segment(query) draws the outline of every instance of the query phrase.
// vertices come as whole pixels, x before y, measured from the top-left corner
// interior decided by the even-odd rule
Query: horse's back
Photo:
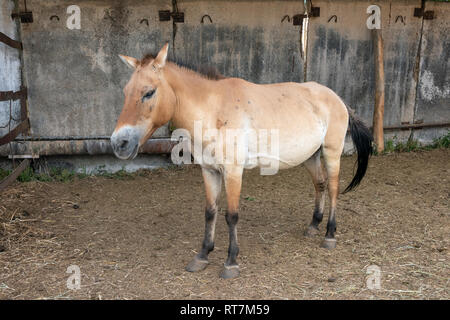
[[[299,83],[292,82],[269,84],[256,84],[237,78],[230,78],[220,81],[225,85],[223,110],[219,113],[223,123],[228,123],[230,127],[235,127],[256,130],[277,130],[279,142],[279,152],[280,168],[287,168],[300,164],[310,157],[324,142],[330,123],[338,113],[338,119],[347,112],[345,106],[337,95],[330,89],[315,82]]]

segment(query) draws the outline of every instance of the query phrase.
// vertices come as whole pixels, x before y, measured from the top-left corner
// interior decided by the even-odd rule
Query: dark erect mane
[[[225,79],[226,77],[219,73],[217,69],[215,67],[207,65],[201,65],[196,71],[196,68],[182,62],[171,62],[182,68],[186,69],[199,75],[200,76],[210,80],[218,80]],[[149,53],[142,58],[141,62],[141,66],[145,66],[152,62],[155,59],[156,55]]]

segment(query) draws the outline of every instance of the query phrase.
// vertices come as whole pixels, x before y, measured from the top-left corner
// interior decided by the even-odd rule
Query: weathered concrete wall
[[[415,99],[415,92],[416,82],[414,78],[414,66],[417,58],[421,23],[421,19],[413,17],[414,7],[420,7],[421,0],[387,1],[314,1],[314,6],[321,6],[321,17],[312,18],[309,25],[308,62],[307,76],[309,80],[314,80],[326,85],[335,90],[351,108],[356,109],[358,114],[370,124],[372,120],[374,101],[374,56],[370,30],[365,26],[368,15],[366,12],[368,5],[375,4],[381,8],[382,32],[384,43],[385,75],[385,126],[399,125],[401,122],[412,121]],[[332,15],[337,15],[337,22],[328,21]],[[396,18],[402,16],[401,20]]]
[[[428,123],[443,122],[445,121],[450,122],[450,18],[450,3],[436,2],[426,2],[426,10],[434,10],[436,19],[423,21],[423,32],[420,55],[420,70],[416,106],[414,117],[414,121]],[[429,142],[438,137],[448,132],[448,128],[432,129],[414,131],[414,137],[424,142]]]
[[[179,0],[178,5],[178,10],[185,13],[185,22],[177,25],[174,47],[176,58],[189,62],[194,66],[213,64],[223,75],[243,78],[258,83],[267,83],[287,81],[295,81],[299,82],[303,80],[303,61],[301,57],[301,46],[300,41],[301,35],[300,26],[294,26],[292,22],[286,19],[282,22],[283,17],[287,15],[291,18],[293,15],[304,12],[303,1],[270,1],[266,0],[246,1],[221,0],[217,1],[199,1]],[[204,15],[210,15],[212,22],[205,16],[203,24],[201,20]]]
[[[307,81],[316,81],[333,89],[344,101],[350,107],[356,110],[363,118],[371,121],[371,115],[374,98],[374,69],[372,49],[372,44],[370,38],[370,33],[366,26],[366,13],[367,3],[358,1],[331,1],[323,0],[314,2],[314,6],[320,7],[320,17],[310,18],[308,30]],[[334,14],[337,18],[337,22],[327,22]]]
[[[29,108],[32,132],[35,136],[95,136],[111,134],[122,106],[123,97],[122,90],[131,72],[117,57],[119,53],[140,57],[145,53],[157,50],[168,40],[173,48],[169,57],[184,61],[195,67],[204,64],[215,65],[224,75],[241,77],[256,82],[301,81],[303,71],[300,50],[300,27],[288,22],[280,22],[285,15],[291,16],[304,11],[302,2],[296,1],[212,1],[178,1],[178,9],[185,13],[185,23],[177,24],[174,38],[173,21],[159,22],[158,10],[172,10],[172,1],[118,1],[77,1],[81,11],[81,30],[70,30],[66,27],[67,7],[73,3],[67,0],[48,1],[42,0],[31,0],[26,3],[34,16],[34,23],[22,25],[26,77],[29,90]],[[156,136],[169,135],[165,126],[157,132]],[[201,17],[206,14],[212,17],[213,23],[208,20],[201,24]],[[231,5],[233,14],[227,14]],[[146,18],[149,25],[140,22]],[[60,19],[49,19],[55,15]]]
[[[20,54],[19,50],[10,47],[5,44],[0,42],[0,91],[16,91],[20,90],[21,82],[21,71]],[[13,0],[2,0],[0,3],[0,31],[12,39],[18,40],[18,27],[15,21],[10,17],[15,5]],[[10,117],[10,101],[2,101],[0,104],[0,136],[2,136],[8,132],[8,127],[7,127]],[[16,119],[20,119],[20,101],[16,101],[12,103],[12,116]],[[13,120],[11,123],[11,130],[19,123]]]
[[[26,85],[29,89],[29,109],[32,133],[37,136],[109,136],[113,130],[123,102],[122,89],[132,72],[116,56],[120,53],[138,57],[149,51],[155,52],[168,40],[171,46],[169,58],[186,62],[194,67],[204,64],[215,65],[225,76],[236,76],[259,83],[303,80],[303,60],[301,56],[301,29],[282,17],[303,13],[303,1],[285,0],[274,1],[262,0],[177,0],[177,7],[185,16],[185,23],[159,22],[158,10],[173,10],[172,0],[81,0],[76,3],[81,9],[81,30],[69,30],[66,25],[68,16],[67,7],[75,3],[71,0],[27,0],[27,8],[33,12],[34,23],[20,25],[24,47],[24,64]],[[311,18],[308,32],[307,79],[317,81],[333,89],[371,125],[374,103],[374,59],[370,30],[366,28],[367,8],[371,3],[380,5],[383,31],[386,81],[385,127],[421,120],[425,123],[450,121],[449,100],[449,3],[426,1],[426,10],[434,10],[436,18],[431,20],[413,17],[414,9],[421,6],[421,0],[334,1],[328,0],[315,0],[313,5],[320,7],[320,17]],[[7,59],[7,63],[0,64],[1,90],[18,90],[20,85],[20,66],[17,51],[0,44],[0,59]],[[0,7],[0,30],[16,39],[14,24],[10,17],[14,1],[4,0]],[[428,142],[448,129],[416,130],[414,136]],[[4,124],[6,103],[1,103],[0,126]],[[408,138],[412,131],[406,130],[393,133],[402,138]],[[168,128],[164,127],[156,133],[160,136],[169,135]],[[338,21],[328,21],[335,14]]]
[[[29,92],[29,109],[32,133],[37,136],[109,136],[114,129],[117,118],[123,106],[123,89],[131,74],[131,70],[119,59],[118,54],[140,57],[146,52],[156,50],[172,37],[172,27],[158,22],[158,10],[171,9],[171,1],[144,1],[133,0],[125,1],[114,0],[108,1],[75,1],[81,10],[81,29],[68,30],[66,23],[68,17],[67,8],[74,1],[62,0],[55,1],[37,0],[28,0],[27,9],[33,12],[34,22],[30,24],[22,24],[22,37],[24,45],[24,61]],[[167,135],[168,128],[164,126],[155,135]],[[148,19],[149,25],[139,22],[143,19]],[[55,18],[49,20],[52,15],[58,16],[59,21]]]
[[[414,16],[414,8],[421,8],[421,0],[404,0],[358,1],[342,0],[338,1],[324,0],[316,0],[313,5],[320,7],[320,17],[311,18],[309,23],[308,46],[307,79],[317,81],[335,90],[349,107],[354,108],[367,124],[372,124],[374,101],[374,54],[370,31],[365,24],[368,16],[366,12],[368,5],[377,4],[381,9],[381,25],[384,44],[385,100],[384,126],[394,126],[421,121],[425,123],[450,122],[449,77],[448,73],[449,57],[449,27],[448,18],[450,7],[449,3],[426,2],[426,10],[435,10],[436,20],[425,20]],[[445,133],[448,129],[433,129],[415,130],[415,137],[424,142],[429,142]],[[401,140],[407,139],[411,134],[411,130],[386,132],[386,137],[396,136]],[[329,21],[334,14],[337,18],[337,22],[333,19]]]

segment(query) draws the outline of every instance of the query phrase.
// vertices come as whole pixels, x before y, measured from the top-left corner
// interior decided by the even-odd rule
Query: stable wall
[[[303,1],[240,1],[224,0],[206,1],[190,0],[166,1],[146,0],[83,0],[75,2],[81,9],[81,30],[70,30],[66,25],[67,7],[74,2],[67,0],[27,0],[27,9],[33,12],[34,23],[20,25],[20,32],[24,48],[23,54],[25,83],[29,91],[28,102],[32,136],[44,139],[58,137],[69,139],[107,139],[112,132],[123,104],[123,88],[132,72],[117,57],[118,53],[138,57],[148,52],[155,52],[166,42],[170,43],[169,59],[174,59],[195,67],[205,64],[213,65],[226,76],[237,76],[258,83],[289,81],[303,82],[305,70],[307,79],[316,81],[333,89],[370,125],[372,121],[374,98],[374,65],[371,31],[366,28],[367,8],[372,3],[381,7],[386,79],[385,126],[399,126],[403,124],[450,122],[449,33],[450,3],[426,1],[425,10],[435,10],[435,20],[426,20],[414,16],[414,9],[421,6],[421,0],[376,1],[322,0],[313,1],[314,6],[320,7],[320,16],[309,18],[307,53],[307,59],[301,55],[301,27],[293,24],[293,16],[304,12]],[[20,86],[20,68],[18,52],[0,43],[0,68],[1,90],[18,90]],[[385,137],[397,136],[401,139],[412,137],[429,142],[447,132],[448,128],[387,131]],[[10,15],[13,8],[13,1],[7,0],[0,5],[0,30],[17,40],[18,35]],[[159,21],[158,10],[184,11],[184,23],[169,21]],[[7,120],[8,103],[0,103],[0,124]],[[157,131],[156,136],[162,137],[171,135],[166,126]],[[18,1],[19,6],[23,11],[23,3]]]

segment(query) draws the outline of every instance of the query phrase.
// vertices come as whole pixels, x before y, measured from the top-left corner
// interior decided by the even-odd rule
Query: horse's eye
[[[156,90],[151,90],[147,92],[142,98],[142,102],[143,102],[148,99],[149,99],[154,95],[155,91]]]

